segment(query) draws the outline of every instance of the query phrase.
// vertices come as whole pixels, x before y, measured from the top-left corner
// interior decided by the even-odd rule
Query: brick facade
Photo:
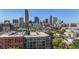
[[[9,49],[13,48],[20,49],[18,48],[22,49],[23,47],[23,37],[0,37],[0,49],[6,49],[11,48]]]

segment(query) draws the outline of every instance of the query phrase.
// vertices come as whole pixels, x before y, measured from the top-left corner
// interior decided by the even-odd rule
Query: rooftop
[[[21,33],[17,32],[17,33],[14,31],[10,32],[4,32],[0,34],[0,37],[23,37],[24,33],[19,32]]]
[[[26,35],[25,32],[17,32],[13,31],[11,32],[4,32],[2,33],[1,31],[0,37],[24,37],[22,36],[27,37],[42,37],[49,36],[49,35],[43,32],[30,32],[30,35]]]
[[[26,35],[23,37],[44,37],[49,36],[49,35],[43,32],[30,32],[30,35]]]

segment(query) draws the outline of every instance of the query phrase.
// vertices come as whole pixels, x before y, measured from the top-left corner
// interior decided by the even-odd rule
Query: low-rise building
[[[11,33],[7,33],[0,35],[0,49],[10,49],[8,48],[12,49],[10,48],[15,49],[13,48],[22,49],[23,47],[23,35],[19,34],[21,35],[17,34],[19,35],[12,33],[14,32],[9,32]]]
[[[24,48],[27,49],[50,49],[51,47],[51,39],[49,35],[42,32],[31,32],[30,35],[25,35],[24,38]]]
[[[51,39],[49,35],[44,33],[45,32],[30,32],[30,34],[27,34],[23,28],[23,31],[21,32],[22,31],[18,32],[13,31],[9,32],[3,32],[5,33],[1,32],[0,35],[0,49],[6,49],[11,48],[24,49],[22,48],[27,49],[50,49],[51,47]]]
[[[79,29],[66,29],[66,32],[64,34],[64,41],[69,44],[73,42],[73,40],[78,39],[79,39]]]

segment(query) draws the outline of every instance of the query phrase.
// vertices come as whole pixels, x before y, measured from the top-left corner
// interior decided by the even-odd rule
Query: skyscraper
[[[29,16],[28,11],[29,10],[25,9],[25,27],[27,27],[29,23]]]
[[[52,21],[52,16],[50,16],[50,18],[49,22],[52,26],[52,23],[53,19]]]
[[[13,19],[13,24],[16,23],[18,23],[18,19]]]
[[[39,17],[35,17],[34,20],[35,23],[39,23]]]
[[[45,22],[48,23],[48,19],[45,19]]]
[[[19,24],[18,19],[13,19],[13,24],[14,30],[17,30],[19,28]]]
[[[24,18],[22,17],[20,17],[19,20],[20,27],[24,27]]]
[[[57,17],[53,17],[53,26],[56,27],[57,25],[58,18]]]
[[[58,18],[57,17],[53,17],[53,24],[56,24],[58,20]]]

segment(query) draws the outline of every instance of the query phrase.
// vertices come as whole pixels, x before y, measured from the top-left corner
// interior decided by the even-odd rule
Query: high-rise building
[[[48,19],[45,19],[45,22],[48,23]]]
[[[34,23],[39,23],[39,17],[35,17],[34,19]]]
[[[14,30],[17,30],[19,28],[19,24],[18,19],[13,19],[13,24]]]
[[[30,20],[29,23],[32,24],[34,22]]]
[[[0,23],[0,32],[4,31],[3,30],[3,25],[4,24]]]
[[[29,16],[28,11],[29,10],[25,9],[25,26],[26,28],[29,24]]]
[[[53,17],[53,24],[57,24],[56,23],[58,19],[57,17]]]
[[[52,20],[53,22],[52,16],[50,16],[49,24],[53,25],[52,24]]]
[[[13,23],[19,23],[18,20],[19,19],[13,19]]]
[[[58,19],[57,17],[53,17],[53,26],[56,27],[57,27],[57,23]]]
[[[19,18],[19,23],[20,27],[24,27],[24,18],[22,17]]]

